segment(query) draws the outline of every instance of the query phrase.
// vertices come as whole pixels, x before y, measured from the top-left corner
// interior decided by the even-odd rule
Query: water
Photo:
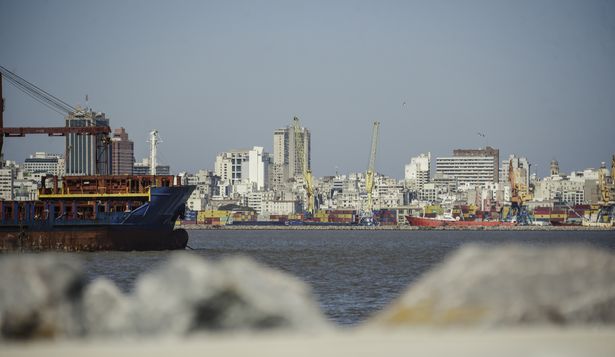
[[[251,257],[262,263],[289,273],[309,283],[323,310],[330,319],[339,325],[354,325],[364,320],[399,296],[410,284],[460,246],[471,242],[483,244],[521,243],[537,246],[571,243],[589,244],[604,249],[615,251],[615,231],[592,232],[586,231],[374,231],[325,231],[321,230],[305,231],[266,231],[262,230],[246,231],[210,230],[206,231],[191,231],[189,245],[194,249],[194,253],[209,259],[218,259],[224,256],[240,254]],[[170,252],[95,252],[97,253],[78,253],[86,262],[86,267],[89,278],[104,276],[112,280],[125,291],[131,290],[138,275],[161,263],[169,256]]]

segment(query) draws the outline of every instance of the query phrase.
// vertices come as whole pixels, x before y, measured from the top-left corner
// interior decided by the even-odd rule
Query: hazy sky
[[[410,157],[430,150],[433,156],[450,156],[454,148],[498,147],[502,159],[513,153],[526,156],[542,176],[546,174],[550,160],[557,158],[563,171],[595,167],[615,154],[615,1],[596,1],[256,1],[0,1],[0,64],[73,105],[82,104],[88,93],[91,107],[110,116],[112,128],[124,126],[135,143],[136,160],[148,155],[147,132],[155,127],[161,132],[160,161],[171,164],[173,171],[211,169],[217,152],[261,145],[271,152],[273,129],[290,124],[296,114],[312,132],[312,167],[317,176],[366,170],[373,120],[381,121],[380,146],[376,165],[379,172],[400,178]],[[64,126],[63,117],[31,100],[4,81],[5,126]],[[5,139],[5,158],[20,161],[35,151],[64,152],[63,138],[35,137]]]

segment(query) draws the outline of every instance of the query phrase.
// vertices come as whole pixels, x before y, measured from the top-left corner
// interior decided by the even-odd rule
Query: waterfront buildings
[[[65,148],[66,152],[66,175],[94,175],[96,174],[107,175],[111,173],[111,151],[107,142],[104,134],[90,135],[71,133],[66,136]],[[105,114],[100,112],[94,112],[88,109],[84,109],[77,107],[77,111],[69,113],[65,120],[67,127],[109,126],[109,119],[105,117]]]
[[[149,158],[143,158],[141,162],[135,162],[133,166],[133,175],[151,175],[151,167]],[[156,175],[170,175],[171,170],[170,165],[166,165],[156,164]]]
[[[500,169],[500,175],[499,181],[505,183],[509,182],[510,178],[510,168],[512,167],[513,171],[513,175],[515,183],[518,184],[520,189],[527,193],[529,192],[530,182],[530,165],[526,157],[519,157],[511,153],[508,160],[503,160],[502,165]]]
[[[9,165],[4,165],[0,170],[0,200],[13,200],[13,192],[14,172],[14,168]]]
[[[235,150],[219,153],[216,157],[214,167],[214,173],[226,184],[231,187],[231,192],[249,192],[269,189],[270,155],[264,151],[264,147],[255,147],[249,150],[245,149]]]
[[[405,173],[404,177],[407,187],[413,190],[420,190],[424,185],[430,181],[431,159],[431,152],[426,154],[420,154],[419,156],[411,158],[410,163],[405,166]]]
[[[489,147],[485,149],[455,149],[452,157],[440,157],[436,158],[436,173],[455,177],[458,181],[459,185],[463,187],[482,186],[487,183],[499,181],[499,150]]]
[[[133,175],[133,168],[135,160],[134,157],[134,143],[129,139],[128,134],[122,126],[121,128],[115,129],[111,139],[112,155],[112,168],[111,173],[114,175]]]
[[[293,127],[290,125],[284,128],[275,129],[273,136],[273,157],[274,173],[277,175],[274,182],[278,185],[291,178],[303,175],[302,159],[298,156],[296,148],[296,136]],[[307,168],[311,170],[311,135],[309,129],[302,127],[298,138],[299,142],[298,145],[302,147],[307,159]]]
[[[38,188],[40,180],[40,175],[47,175],[44,173],[38,174],[38,182],[29,172],[24,172],[22,167],[13,161],[5,161],[0,169],[0,200],[32,201],[38,198]]]
[[[28,158],[26,158],[22,167],[23,171],[32,174],[40,173],[45,175],[49,174],[50,175],[63,176],[65,171],[65,162],[62,155],[43,152],[36,152]]]
[[[598,170],[594,169],[589,169],[573,172],[569,175],[561,174],[558,169],[552,171],[553,175],[542,179],[534,183],[534,200],[539,202],[544,201],[551,201],[562,202],[568,205],[599,203],[598,182]]]
[[[483,149],[457,149],[453,150],[453,157],[473,157],[488,158],[492,158],[493,162],[492,182],[498,182],[499,168],[499,150],[488,146]]]
[[[193,174],[189,174],[185,176],[186,180],[184,184],[197,186],[187,201],[187,209],[194,211],[206,210],[210,201],[215,197],[220,197],[220,185],[219,187],[220,177],[215,175],[212,171],[204,170],[200,170]]]

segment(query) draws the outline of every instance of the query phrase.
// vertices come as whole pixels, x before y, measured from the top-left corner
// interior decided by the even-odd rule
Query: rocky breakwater
[[[308,287],[297,279],[244,258],[226,258],[214,263],[186,253],[178,253],[161,266],[139,277],[131,294],[122,293],[110,280],[100,279],[87,283],[80,263],[67,255],[0,255],[0,325],[5,355],[100,355],[136,353],[151,356],[166,356],[170,354],[254,355],[285,356],[290,352],[307,351],[311,355],[327,356],[352,355],[374,355],[445,354],[481,356],[504,355],[576,355],[613,355],[615,348],[613,344],[615,317],[615,254],[581,246],[539,248],[524,246],[468,246],[462,248],[417,282],[387,308],[357,328],[343,331],[333,328],[323,315]],[[13,344],[15,340],[49,340],[53,338],[63,343]],[[255,331],[277,331],[285,334],[251,334]],[[223,332],[233,332],[233,338],[225,338]],[[74,343],[74,339],[87,339],[88,343]],[[127,339],[128,344],[113,342],[119,339]]]
[[[108,279],[98,279],[87,285],[80,262],[66,255],[26,255],[4,256],[0,258],[0,325],[3,339],[70,338],[184,336],[200,332],[272,330],[280,329],[294,331],[327,330],[331,327],[319,309],[307,285],[290,276],[262,266],[246,258],[230,258],[214,263],[186,253],[178,253],[160,267],[139,277],[132,294],[124,294]]]
[[[540,248],[516,245],[490,247],[486,246],[470,245],[459,250],[438,267],[425,275],[396,301],[366,324],[371,327],[401,328],[406,327],[448,327],[561,326],[615,325],[615,254],[583,246],[560,246]]]

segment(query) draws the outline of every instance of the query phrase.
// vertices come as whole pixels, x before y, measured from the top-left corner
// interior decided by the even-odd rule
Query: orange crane
[[[20,90],[40,103],[61,114],[66,115],[77,110],[65,102],[50,94],[5,68],[0,65],[0,158],[2,156],[4,137],[23,137],[30,134],[46,134],[50,136],[64,136],[72,133],[86,135],[92,135],[103,134],[103,144],[108,144],[111,131],[110,127],[106,126],[74,127],[21,127],[5,128],[3,115],[4,109],[4,98],[2,92],[2,86],[3,78]],[[97,163],[96,168],[100,167]]]

